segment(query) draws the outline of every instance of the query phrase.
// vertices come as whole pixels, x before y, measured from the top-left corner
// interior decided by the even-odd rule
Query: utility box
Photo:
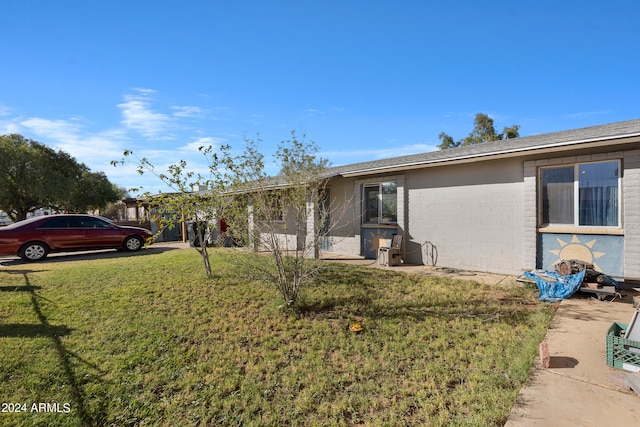
[[[397,266],[401,264],[401,251],[403,235],[394,234],[392,237],[391,244],[388,246],[380,247],[378,250],[378,261],[379,265],[392,266]]]
[[[380,248],[378,252],[378,264],[385,266],[397,266],[401,264],[401,256],[399,248],[391,248],[388,247],[384,248]]]

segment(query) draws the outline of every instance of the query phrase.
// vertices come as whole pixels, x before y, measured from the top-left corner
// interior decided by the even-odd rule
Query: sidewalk
[[[622,300],[601,301],[578,294],[573,297],[562,301],[556,313],[552,324],[545,337],[551,357],[550,368],[542,368],[537,359],[528,384],[521,391],[505,427],[543,426],[547,427],[588,426],[611,427],[640,425],[640,398],[636,393],[624,390],[611,382],[610,376],[626,372],[606,366],[606,332],[614,321],[628,323],[635,309],[630,295]]]

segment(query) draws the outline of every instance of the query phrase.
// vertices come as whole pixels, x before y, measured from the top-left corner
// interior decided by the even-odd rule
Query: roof
[[[327,176],[356,176],[412,169],[449,163],[461,163],[495,158],[520,156],[526,153],[559,151],[578,145],[586,147],[595,145],[600,146],[617,144],[628,138],[635,138],[627,142],[640,142],[640,119],[602,125],[498,141],[475,145],[378,160],[352,164],[330,168],[327,172]]]

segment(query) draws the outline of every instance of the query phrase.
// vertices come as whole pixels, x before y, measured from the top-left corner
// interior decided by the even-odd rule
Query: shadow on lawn
[[[58,356],[67,382],[71,389],[72,397],[76,407],[78,416],[81,421],[82,425],[95,425],[96,423],[86,412],[83,393],[71,366],[71,356],[99,370],[96,366],[92,365],[66,349],[60,338],[69,334],[73,331],[65,325],[51,325],[41,309],[40,300],[44,298],[35,293],[42,288],[30,285],[29,274],[35,272],[31,270],[11,271],[0,271],[0,273],[11,274],[20,274],[24,276],[25,286],[0,286],[0,292],[24,292],[29,294],[33,309],[40,323],[36,324],[0,324],[0,337],[23,337],[27,338],[46,337],[50,338]]]
[[[483,322],[498,322],[516,326],[523,322],[540,307],[536,301],[495,289],[480,287],[459,289],[459,297],[445,297],[439,296],[432,298],[426,294],[417,300],[405,301],[400,299],[394,301],[384,300],[383,304],[379,301],[386,282],[394,280],[398,273],[374,271],[364,268],[352,269],[337,265],[331,265],[320,271],[311,287],[321,288],[333,284],[348,285],[351,289],[348,295],[336,296],[325,295],[318,297],[315,301],[311,298],[302,301],[298,308],[301,315],[312,317],[326,318],[366,316],[372,319],[409,319],[413,321],[423,321],[429,318],[439,318],[447,321],[456,318],[465,318],[476,319]],[[407,275],[408,285],[412,284],[413,278]],[[374,274],[379,283],[371,282]],[[438,294],[437,287],[432,292]]]

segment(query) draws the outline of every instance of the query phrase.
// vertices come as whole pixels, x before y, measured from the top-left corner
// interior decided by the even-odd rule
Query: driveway
[[[60,262],[97,259],[138,256],[144,256],[178,249],[189,248],[189,244],[180,242],[162,242],[155,243],[147,247],[135,252],[119,251],[115,249],[108,249],[88,251],[67,252],[55,253],[51,253],[42,261],[32,263],[24,261],[20,258],[16,256],[10,256],[0,257],[0,267],[12,266],[25,264],[34,265],[51,262]]]

